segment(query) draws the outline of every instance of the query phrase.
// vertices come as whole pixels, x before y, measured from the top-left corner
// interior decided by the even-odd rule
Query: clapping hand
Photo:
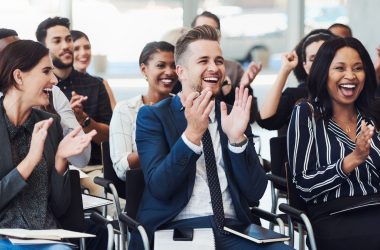
[[[289,73],[297,66],[298,62],[298,57],[295,51],[292,51],[292,52],[282,55],[282,65],[281,69],[285,70],[288,74]]]
[[[357,136],[355,142],[356,146],[354,152],[359,159],[363,162],[366,160],[370,152],[371,144],[372,137],[374,133],[374,127],[371,125],[366,125],[366,121],[365,123],[364,119],[361,123],[361,130],[359,134]]]
[[[76,117],[79,122],[81,122],[85,119],[87,115],[84,113],[83,108],[83,102],[85,102],[88,98],[87,96],[83,96],[78,94],[74,91],[72,91],[72,96],[70,100],[70,105],[73,110]]]
[[[48,129],[51,125],[53,121],[53,118],[50,118],[46,120],[43,120],[35,124],[34,127],[32,135],[31,143],[28,154],[28,158],[34,167],[35,166],[40,162],[44,149],[44,144],[48,133]]]
[[[244,133],[248,125],[250,116],[250,109],[252,101],[252,96],[248,94],[248,88],[239,88],[237,87],[235,91],[235,101],[232,109],[230,113],[231,114],[227,114],[227,107],[225,103],[221,101],[221,125],[224,132],[228,138],[231,143],[235,143],[240,142],[244,140]]]
[[[185,133],[186,138],[195,144],[200,145],[200,141],[204,133],[208,127],[209,121],[209,115],[212,110],[214,106],[214,100],[211,100],[212,92],[209,88],[205,88],[201,93],[197,92],[193,92],[186,96],[186,99],[182,94],[181,101],[185,108],[185,117],[187,121],[187,127],[184,133]]]
[[[240,87],[246,87],[252,82],[262,69],[262,65],[261,63],[257,63],[253,61],[248,65],[248,66],[241,79],[240,83]]]

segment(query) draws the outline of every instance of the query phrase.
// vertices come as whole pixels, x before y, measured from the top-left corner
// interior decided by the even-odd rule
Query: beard
[[[66,63],[68,64],[63,63],[58,57],[54,57],[52,60],[52,62],[54,66],[55,67],[59,69],[65,69],[69,68],[73,66],[73,59],[71,63]]]

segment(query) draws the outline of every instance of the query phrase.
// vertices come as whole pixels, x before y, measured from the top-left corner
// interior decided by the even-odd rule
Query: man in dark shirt
[[[89,165],[97,165],[101,164],[101,160],[100,143],[107,140],[109,136],[109,125],[112,114],[109,98],[102,82],[98,79],[88,74],[83,74],[73,69],[73,43],[70,32],[70,23],[69,19],[60,17],[53,18],[48,18],[39,24],[36,33],[37,40],[46,46],[49,50],[54,66],[54,73],[57,77],[59,81],[57,85],[64,93],[70,101],[71,106],[74,111],[76,118],[83,128],[86,133],[94,129],[97,131],[97,135],[93,137],[91,157]]]

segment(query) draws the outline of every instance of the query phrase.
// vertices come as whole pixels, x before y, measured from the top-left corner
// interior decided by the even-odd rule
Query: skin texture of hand
[[[287,72],[289,72],[289,73],[297,66],[298,62],[298,57],[295,51],[292,51],[292,52],[284,54],[282,57],[282,64],[281,68]]]
[[[231,114],[227,114],[227,108],[224,102],[221,103],[221,125],[224,132],[227,136],[230,143],[237,143],[243,141],[245,138],[244,133],[248,125],[250,116],[250,109],[252,101],[252,96],[248,95],[248,88],[236,88],[235,101],[232,109],[230,113]]]
[[[343,171],[347,174],[351,173],[356,167],[362,163],[367,159],[370,152],[372,136],[374,135],[374,127],[371,125],[366,125],[365,121],[361,121],[361,130],[357,137],[355,142],[356,146],[354,151],[345,157],[343,161]]]
[[[79,135],[80,130],[81,132],[81,127],[77,127],[63,138],[63,140],[59,143],[55,158],[56,162],[56,166],[57,172],[63,174],[66,169],[67,158],[73,156],[77,155],[83,152],[86,147],[88,146],[92,139],[96,135],[97,131],[93,130],[88,133],[83,135]]]
[[[248,66],[241,79],[240,84],[241,87],[245,87],[249,85],[252,82],[262,69],[262,65],[261,63],[257,63],[253,61],[248,65]]]
[[[36,166],[40,161],[41,160],[44,148],[44,144],[48,133],[47,131],[48,129],[51,125],[54,119],[50,118],[49,119],[41,121],[35,124],[33,131],[29,152],[27,156],[32,165]]]
[[[80,124],[86,118],[87,114],[84,113],[83,108],[83,102],[85,102],[88,98],[87,96],[83,96],[78,94],[74,91],[72,91],[72,96],[70,101],[70,105],[73,110],[78,121]]]
[[[212,94],[211,90],[209,88],[205,88],[201,93],[197,92],[192,92],[185,97],[181,95],[181,101],[185,108],[185,117],[187,121],[187,127],[184,133],[185,133],[186,138],[196,145],[200,145],[201,138],[208,127],[209,121],[209,115],[213,108],[215,103],[214,100],[211,100]]]

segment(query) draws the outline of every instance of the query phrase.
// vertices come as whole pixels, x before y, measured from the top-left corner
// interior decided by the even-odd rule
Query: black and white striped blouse
[[[288,153],[289,163],[293,172],[293,180],[301,196],[305,201],[315,203],[321,203],[341,197],[370,195],[379,192],[380,188],[380,140],[378,130],[374,135],[372,139],[370,152],[367,160],[360,165],[347,176],[342,170],[342,166],[343,158],[352,152],[355,148],[355,144],[337,124],[331,118],[327,123],[320,119],[315,120],[312,114],[312,108],[310,104],[305,101],[295,106],[292,115],[290,124],[288,130]],[[356,130],[357,135],[360,131],[360,125],[363,118],[359,111],[357,119]]]

